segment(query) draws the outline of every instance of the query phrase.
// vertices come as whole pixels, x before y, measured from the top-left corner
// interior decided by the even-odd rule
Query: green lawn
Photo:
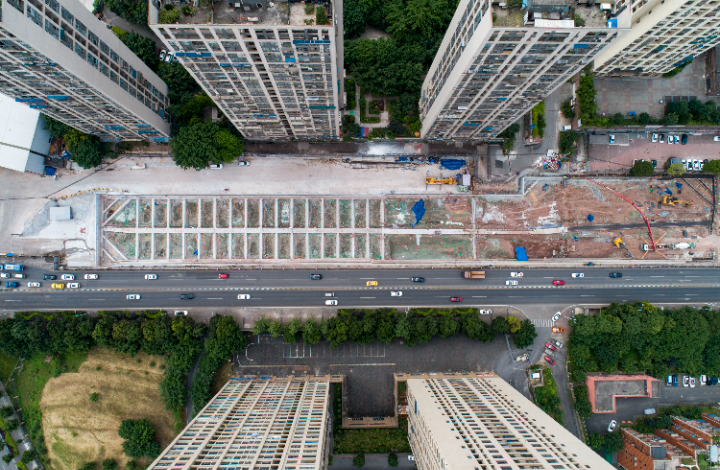
[[[0,351],[0,380],[4,385],[11,375],[14,368],[19,358],[15,357],[6,355]]]
[[[43,464],[48,467],[47,451],[42,430],[42,418],[39,404],[44,387],[53,373],[66,372],[77,372],[80,365],[87,359],[87,353],[69,353],[56,357],[51,361],[45,362],[46,356],[37,355],[25,360],[22,372],[16,375],[15,381],[20,399],[20,406],[23,411],[23,418],[32,442],[40,457]]]
[[[373,453],[404,452],[411,452],[407,434],[407,420],[399,419],[399,428],[385,429],[357,429],[347,430],[343,429],[336,432],[334,442],[334,454],[341,454]]]

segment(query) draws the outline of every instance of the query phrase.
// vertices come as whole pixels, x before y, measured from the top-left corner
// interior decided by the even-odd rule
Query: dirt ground
[[[122,441],[117,432],[122,419],[148,419],[157,431],[156,438],[163,449],[175,438],[172,413],[166,410],[159,392],[159,384],[162,380],[164,371],[159,366],[165,362],[163,358],[141,354],[131,357],[125,354],[117,354],[103,348],[96,348],[89,353],[87,360],[76,373],[67,373],[47,381],[40,404],[43,414],[43,430],[50,458],[55,470],[75,470],[86,462],[113,458],[123,466],[129,459],[122,453]],[[90,402],[89,395],[97,392],[100,399],[96,402]],[[144,465],[150,462],[140,462]]]

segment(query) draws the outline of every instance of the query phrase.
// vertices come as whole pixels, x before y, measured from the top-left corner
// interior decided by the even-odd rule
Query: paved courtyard
[[[489,371],[496,357],[510,354],[504,336],[499,336],[491,343],[479,343],[460,334],[447,339],[435,338],[428,343],[407,348],[399,340],[386,345],[382,343],[363,345],[344,343],[336,349],[331,349],[326,341],[312,347],[302,343],[290,344],[265,336],[254,338],[246,353],[234,359],[234,373],[238,375],[304,375],[347,374],[350,417],[390,416],[394,414],[393,373],[435,373]],[[525,384],[517,382],[512,385],[521,390],[525,388]]]

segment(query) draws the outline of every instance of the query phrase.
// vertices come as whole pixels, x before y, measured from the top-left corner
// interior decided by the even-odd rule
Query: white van
[[[338,301],[336,300],[326,300],[325,303],[325,305],[330,306],[336,306],[338,305]]]
[[[564,125],[563,127],[562,125],[562,130],[565,131],[567,131],[572,130],[572,126],[570,125]]]

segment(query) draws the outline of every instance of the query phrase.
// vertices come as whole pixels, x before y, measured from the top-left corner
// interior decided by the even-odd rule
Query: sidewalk
[[[410,155],[425,156],[429,155],[448,156],[458,155],[475,156],[477,152],[477,145],[463,144],[459,146],[455,144],[435,143],[425,143],[413,140],[413,141],[372,142],[354,143],[350,142],[336,143],[319,143],[297,142],[284,143],[264,142],[245,142],[245,155],[268,155],[304,157],[311,156],[352,156],[359,158],[371,159],[374,157]]]
[[[365,454],[365,465],[363,468],[370,470],[383,469],[389,469],[393,468],[388,465],[388,454]],[[333,463],[330,469],[357,469],[352,464],[352,460],[355,456],[355,454],[335,454],[333,457]],[[404,468],[409,469],[416,468],[415,462],[408,460],[408,453],[397,453],[399,466],[395,468]]]

